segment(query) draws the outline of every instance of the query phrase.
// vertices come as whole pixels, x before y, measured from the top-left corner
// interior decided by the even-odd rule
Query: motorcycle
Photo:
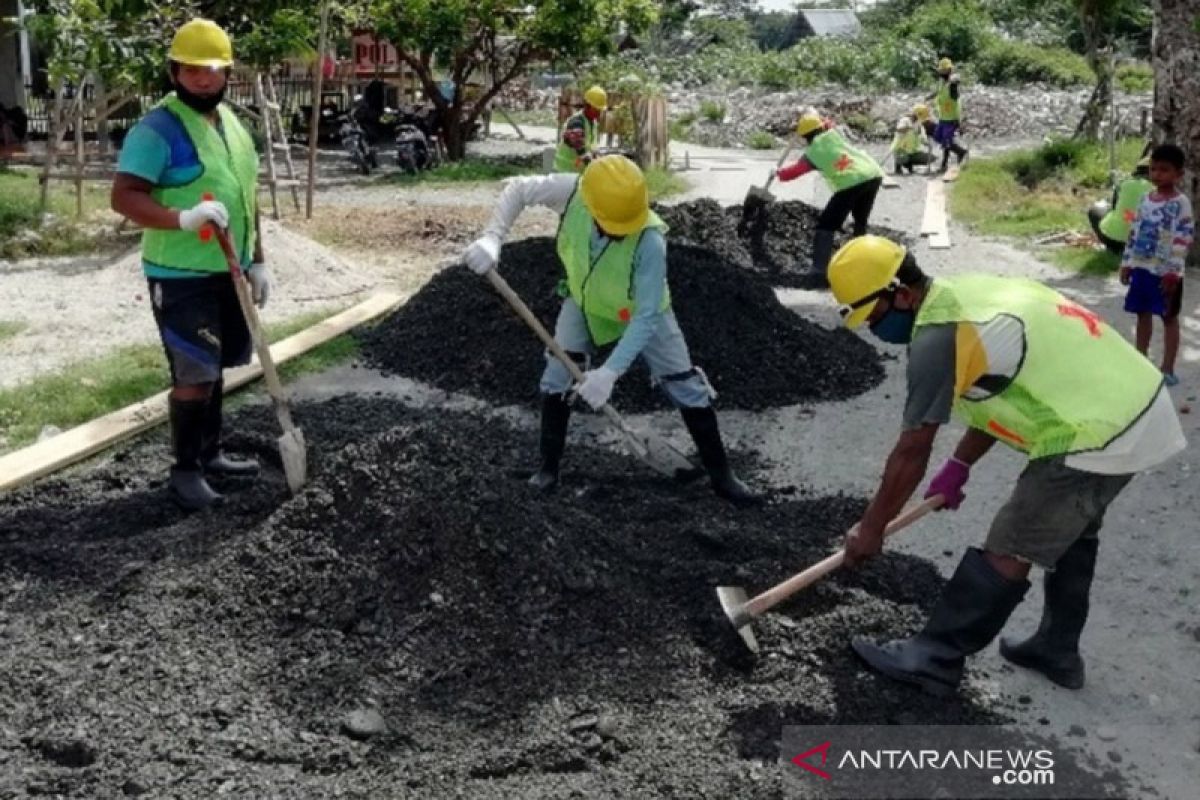
[[[365,132],[352,113],[342,114],[340,121],[339,134],[342,145],[349,156],[351,161],[362,175],[369,175],[371,170],[379,166],[377,154],[374,148],[370,146]]]
[[[425,132],[415,125],[407,123],[402,123],[397,126],[395,139],[397,164],[401,170],[410,175],[414,175],[421,170],[434,168],[439,161],[436,149],[432,147],[429,139]]]

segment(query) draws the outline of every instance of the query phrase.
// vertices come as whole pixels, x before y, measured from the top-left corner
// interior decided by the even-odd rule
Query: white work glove
[[[497,266],[501,245],[500,238],[493,234],[485,234],[470,245],[464,252],[463,259],[467,266],[478,275],[484,276]]]
[[[257,307],[261,308],[265,307],[270,295],[273,284],[273,277],[269,267],[265,264],[260,262],[252,264],[243,271],[250,285],[253,301]]]
[[[606,404],[611,396],[618,374],[613,370],[603,366],[586,372],[583,380],[576,389],[576,394],[597,411]]]
[[[191,209],[179,211],[179,226],[181,230],[198,231],[205,225],[211,223],[222,229],[227,228],[229,223],[229,213],[222,202],[214,200],[204,200]]]

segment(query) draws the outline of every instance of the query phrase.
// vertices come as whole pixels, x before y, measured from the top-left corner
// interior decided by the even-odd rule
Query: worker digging
[[[156,321],[171,371],[170,420],[175,461],[170,474],[170,495],[183,507],[197,511],[221,502],[222,496],[209,485],[207,476],[251,478],[259,471],[255,462],[234,460],[222,452],[223,369],[249,363],[252,343],[250,331],[239,305],[232,275],[212,227],[228,228],[243,269],[253,287],[253,299],[261,308],[269,298],[273,279],[262,249],[257,192],[258,158],[250,135],[223,99],[233,59],[231,40],[220,27],[208,20],[194,20],[178,29],[168,54],[173,91],[145,117],[126,136],[112,189],[112,208],[145,229],[142,238],[143,263]]]
[[[478,275],[485,275],[498,266],[503,242],[520,213],[530,205],[543,205],[562,215],[556,249],[566,275],[558,290],[564,298],[553,338],[585,372],[583,381],[573,391],[571,374],[566,365],[548,351],[540,386],[542,401],[540,449],[542,462],[530,483],[547,492],[557,487],[574,393],[594,409],[606,407],[616,382],[638,357],[645,359],[654,380],[678,407],[717,495],[743,507],[762,502],[733,474],[711,402],[715,392],[701,369],[691,363],[684,337],[672,310],[666,274],[666,227],[650,208],[645,178],[638,166],[623,156],[610,155],[592,161],[580,176],[567,174],[515,179],[508,183],[482,236],[465,251],[464,262]],[[590,365],[596,348],[615,343],[614,349],[600,366]]]
[[[1134,475],[1160,464],[1185,448],[1185,440],[1161,373],[1094,313],[1037,282],[984,275],[927,276],[904,246],[870,235],[844,245],[829,265],[829,281],[846,327],[866,326],[883,342],[908,345],[908,390],[901,433],[887,459],[880,485],[861,520],[846,534],[846,563],[857,565],[881,552],[885,527],[900,511],[922,481],[938,429],[956,413],[969,429],[930,482],[926,497],[940,495],[950,511],[960,507],[971,471],[998,441],[1030,458],[1009,499],[992,522],[982,548],[968,548],[922,630],[913,637],[880,645],[859,639],[853,649],[873,669],[937,695],[953,694],[962,678],[965,659],[991,643],[1027,592],[1032,565],[1046,570],[1044,614],[1036,632],[1024,641],[1002,640],[1001,654],[1014,664],[1038,671],[1059,685],[1076,690],[1084,685],[1084,664],[1078,644],[1085,624],[1105,511]]]
[[[835,234],[849,216],[853,216],[853,236],[861,236],[866,233],[871,212],[883,180],[883,171],[875,160],[860,148],[850,145],[830,121],[822,119],[817,110],[809,109],[800,115],[795,131],[808,143],[803,155],[796,163],[779,169],[778,176],[781,181],[793,181],[814,170],[819,171],[834,193],[819,216],[813,238],[812,253],[813,269],[819,273],[824,271],[833,252]]]

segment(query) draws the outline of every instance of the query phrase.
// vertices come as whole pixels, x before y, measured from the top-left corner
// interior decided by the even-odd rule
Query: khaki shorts
[[[1050,570],[1077,539],[1097,537],[1107,508],[1131,479],[1133,475],[1101,475],[1067,467],[1063,456],[1031,460],[1021,475],[1011,496],[994,518],[983,548],[987,551],[1024,560]]]

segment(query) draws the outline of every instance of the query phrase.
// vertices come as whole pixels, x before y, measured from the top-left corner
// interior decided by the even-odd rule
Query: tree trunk
[[[1200,208],[1200,104],[1195,99],[1200,95],[1200,32],[1196,29],[1200,22],[1200,0],[1154,0],[1154,26],[1152,51],[1155,85],[1153,143],[1174,143],[1184,150],[1187,159],[1186,172],[1181,189],[1189,196],[1194,209]],[[1189,266],[1200,264],[1200,241],[1194,243],[1189,258]]]
[[[1111,59],[1101,51],[1102,37],[1100,14],[1094,3],[1085,3],[1079,10],[1085,42],[1087,60],[1096,77],[1096,84],[1075,132],[1075,137],[1095,140],[1099,139],[1100,127],[1112,100],[1112,90],[1113,80]]]

